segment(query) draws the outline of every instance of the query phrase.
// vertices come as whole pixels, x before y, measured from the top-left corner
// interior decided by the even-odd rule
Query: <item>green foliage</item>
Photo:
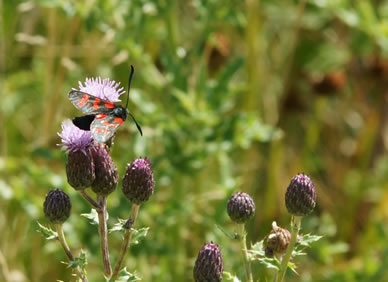
[[[138,281],[142,280],[141,278],[137,276],[136,271],[135,273],[131,273],[127,271],[126,267],[120,271],[118,279],[114,281],[121,282],[134,281]],[[106,280],[108,282],[112,280]]]
[[[50,189],[61,188],[71,197],[72,214],[64,226],[69,245],[75,250],[85,249],[88,254],[88,281],[101,281],[101,265],[97,230],[80,216],[90,211],[88,203],[66,183],[66,155],[56,144],[61,143],[57,133],[63,120],[81,114],[67,101],[67,93],[87,77],[110,77],[126,87],[130,63],[136,67],[128,108],[142,125],[144,137],[139,136],[129,119],[118,131],[111,154],[122,178],[127,163],[139,156],[146,156],[152,160],[156,183],[155,193],[142,208],[137,221],[140,226],[151,226],[146,239],[132,247],[125,263],[131,272],[136,269],[144,281],[187,281],[191,279],[194,259],[203,243],[213,240],[220,244],[229,280],[245,275],[233,241],[213,226],[223,226],[223,230],[233,230],[226,211],[227,196],[236,191],[251,193],[258,209],[255,218],[247,225],[248,243],[262,240],[273,220],[283,223],[289,220],[284,204],[284,192],[292,176],[302,171],[310,175],[318,189],[317,210],[303,222],[303,230],[324,236],[308,249],[299,245],[305,255],[297,258],[299,276],[286,276],[288,281],[388,281],[388,248],[386,242],[388,234],[388,166],[386,131],[386,96],[388,67],[388,1],[313,0],[309,1],[183,1],[117,0],[111,1],[20,0],[0,2],[0,35],[0,225],[4,227],[0,235],[0,255],[7,264],[0,269],[0,281],[9,281],[12,274],[34,281],[72,280],[70,271],[52,260],[65,261],[66,257],[56,240],[45,241],[36,231],[35,221],[44,237],[54,239],[56,235],[46,227],[42,207],[45,195]],[[112,219],[129,217],[130,205],[121,194],[121,183],[108,199],[110,218],[108,226],[114,229]],[[255,252],[254,273],[266,280],[273,272],[257,261],[270,265],[276,265]],[[120,235],[113,232],[112,261],[116,261]],[[92,222],[97,215],[92,213],[87,216]]]
[[[58,234],[56,232],[49,228],[42,225],[38,222],[37,221],[38,227],[38,232],[40,232],[45,239],[48,240],[56,239],[58,238]]]

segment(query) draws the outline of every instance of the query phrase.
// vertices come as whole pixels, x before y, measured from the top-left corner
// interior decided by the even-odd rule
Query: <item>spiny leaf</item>
[[[256,258],[255,260],[259,262],[259,263],[263,265],[267,268],[279,270],[280,268],[280,262],[277,258],[273,257],[274,258],[267,257],[264,257],[260,258]]]
[[[141,279],[142,278],[138,277],[136,272],[132,273],[128,272],[125,266],[119,273],[119,277],[115,280],[114,281],[118,282],[123,282],[140,281]],[[114,282],[110,279],[105,280],[108,282]]]
[[[37,221],[38,226],[38,230],[37,231],[41,233],[47,240],[56,239],[58,238],[57,232],[56,232],[49,228],[42,225],[38,222]]]
[[[98,218],[98,214],[96,210],[92,208],[90,213],[85,213],[80,215],[89,219],[91,224],[96,225],[100,224],[99,223]],[[108,218],[108,213],[107,215],[107,220]]]
[[[311,243],[315,242],[321,239],[324,236],[313,235],[309,234],[305,234],[298,237],[298,241],[297,244],[307,247],[309,247]]]
[[[80,255],[74,258],[75,259],[67,263],[70,268],[75,268],[79,266],[84,272],[87,264],[87,259],[86,252],[85,252],[82,250],[81,249]]]
[[[114,227],[109,230],[109,233],[116,231],[125,231],[126,229],[125,230],[124,226],[127,220],[122,219],[118,218],[118,222],[114,224]]]
[[[241,282],[238,277],[228,272],[223,272],[223,278],[227,281],[237,282]]]
[[[146,237],[148,233],[149,227],[146,227],[138,229],[131,228],[132,232],[131,243],[136,245],[137,244]]]

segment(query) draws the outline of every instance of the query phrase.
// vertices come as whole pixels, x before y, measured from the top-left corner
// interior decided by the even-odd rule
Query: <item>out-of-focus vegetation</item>
[[[64,228],[73,250],[85,249],[89,259],[88,269],[89,281],[103,281],[97,228],[78,215],[91,210],[83,198],[66,183],[65,167],[66,157],[57,145],[60,141],[57,133],[63,120],[79,114],[67,99],[67,93],[87,77],[110,77],[126,86],[131,63],[135,68],[129,107],[143,127],[144,137],[140,137],[133,123],[127,122],[118,130],[112,155],[122,177],[127,163],[137,156],[147,156],[152,161],[157,185],[155,193],[141,209],[137,225],[150,227],[149,234],[142,243],[131,248],[126,264],[129,271],[137,271],[144,281],[191,281],[195,257],[204,243],[213,240],[221,246],[226,271],[242,276],[244,272],[238,245],[225,237],[216,224],[232,232],[235,228],[226,214],[226,202],[232,193],[239,190],[251,194],[257,206],[255,218],[247,224],[249,244],[261,240],[271,229],[271,221],[276,220],[280,226],[288,226],[290,216],[285,209],[284,194],[291,177],[298,172],[308,173],[315,183],[318,195],[316,211],[303,221],[302,230],[325,236],[297,262],[299,276],[288,272],[288,281],[388,281],[388,157],[388,1],[312,0],[289,1],[175,0],[153,1],[146,0],[78,1],[54,0],[14,1],[1,0],[0,5],[0,208],[0,281],[71,281],[70,270],[58,261],[67,261],[58,242],[46,242],[37,231],[37,221],[47,225],[41,206],[45,195],[51,188],[61,188],[70,194],[73,205],[72,215]],[[123,196],[120,185],[108,200],[111,227],[117,217],[129,217],[130,205]],[[117,258],[121,240],[120,234],[113,234],[110,239],[112,262]],[[253,264],[255,275],[264,269]]]

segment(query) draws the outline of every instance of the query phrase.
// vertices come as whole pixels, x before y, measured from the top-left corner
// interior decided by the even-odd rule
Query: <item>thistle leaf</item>
[[[56,239],[58,238],[57,232],[56,232],[49,228],[42,225],[38,222],[37,221],[38,226],[38,230],[37,231],[41,233],[47,240]]]

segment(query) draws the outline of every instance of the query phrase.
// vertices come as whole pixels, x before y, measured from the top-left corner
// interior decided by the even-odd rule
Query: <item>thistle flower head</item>
[[[59,189],[55,189],[50,191],[46,196],[43,206],[44,206],[44,212],[49,221],[55,224],[60,224],[66,221],[70,215],[71,207],[72,207],[69,196],[66,193]]]
[[[240,224],[244,223],[250,219],[251,218],[252,218],[255,212],[255,204],[253,200],[249,194],[241,192],[236,192],[238,193],[233,194],[229,200],[227,204],[227,210],[228,214],[233,221]]]
[[[91,186],[92,190],[97,194],[103,195],[105,196],[109,194],[114,191],[117,185],[118,181],[118,172],[116,167],[113,162],[113,161],[106,148],[105,144],[98,143],[94,143],[93,147],[91,151],[93,159],[95,171],[95,178]]]
[[[286,229],[277,226],[276,222],[273,222],[271,232],[265,237],[264,242],[265,252],[266,256],[271,257],[274,255],[283,255],[286,251],[288,246],[291,239],[291,233]]]
[[[68,162],[66,165],[66,170],[67,180],[70,185],[76,190],[82,190],[86,188],[91,186],[95,179],[95,167],[90,147],[89,149],[88,147],[85,152],[85,153],[80,151],[72,152],[68,152]]]
[[[220,251],[218,245],[211,242],[212,243],[205,244],[200,250],[196,260],[193,272],[194,280],[197,282],[217,282],[222,280],[223,270],[223,265],[222,256]]]
[[[63,121],[61,126],[62,128],[62,132],[56,134],[61,138],[62,144],[58,144],[65,150],[69,153],[70,152],[75,152],[80,151],[86,154],[86,149],[92,144],[93,140],[91,131],[85,131],[80,129],[73,124],[71,120],[67,120]]]
[[[119,88],[120,87],[120,83],[113,80],[107,79],[102,80],[99,76],[98,78],[86,78],[84,85],[79,81],[79,89],[84,92],[90,94],[99,98],[113,102],[117,102],[121,101],[118,97],[126,92],[123,87]]]
[[[128,165],[125,175],[123,179],[123,192],[127,199],[136,204],[140,204],[148,200],[152,193],[153,195],[155,182],[153,176],[152,166],[150,161],[146,158],[138,158]]]
[[[293,215],[298,216],[305,216],[312,212],[316,204],[316,196],[315,187],[309,176],[303,174],[298,174],[292,178],[291,182],[288,187],[285,196],[285,201],[288,212]]]

